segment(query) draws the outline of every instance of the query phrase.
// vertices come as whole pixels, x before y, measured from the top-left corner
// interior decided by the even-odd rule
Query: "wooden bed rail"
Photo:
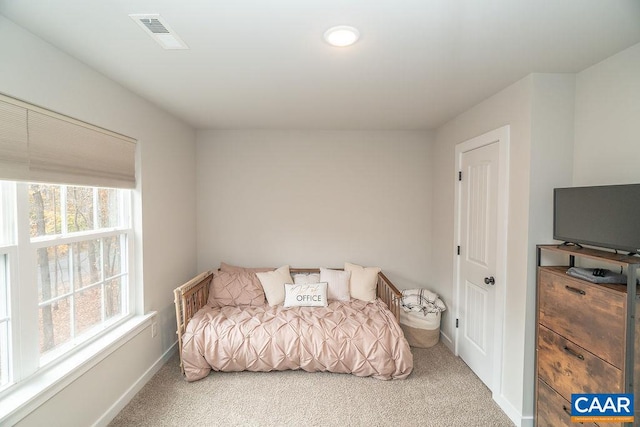
[[[200,274],[174,290],[174,301],[176,312],[177,330],[180,359],[180,369],[184,375],[184,368],[182,360],[182,337],[189,321],[197,311],[207,303],[210,284],[214,275],[212,271],[208,271]]]
[[[378,275],[377,292],[377,296],[387,305],[389,309],[394,315],[397,321],[399,322],[400,310],[400,306],[402,294],[388,278],[381,272]]]
[[[213,271],[207,271],[200,274],[174,290],[174,300],[176,312],[177,330],[180,360],[180,368],[184,375],[184,368],[182,360],[182,338],[188,323],[197,311],[207,303],[210,284],[213,278]],[[401,293],[381,271],[378,275],[377,286],[377,296],[385,303],[396,319],[399,323]],[[300,273],[319,273],[319,268],[290,268],[291,274]]]

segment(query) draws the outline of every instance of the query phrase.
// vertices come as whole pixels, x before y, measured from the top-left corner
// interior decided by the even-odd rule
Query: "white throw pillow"
[[[327,282],[322,283],[292,284],[285,284],[285,296],[284,307],[302,306],[311,307],[327,307]]]
[[[376,293],[377,287],[378,274],[382,269],[375,267],[363,267],[355,264],[345,263],[344,271],[348,271],[351,273],[350,284],[349,288],[351,297],[361,300],[369,302],[375,301],[377,297]]]
[[[324,268],[320,268],[320,282],[327,282],[327,296],[329,300],[349,301],[351,297],[349,290],[349,284],[351,273],[346,271],[335,270]]]
[[[321,282],[319,273],[308,273],[310,274],[303,273],[293,274],[294,283],[296,284],[317,283]]]
[[[289,266],[285,265],[274,271],[264,272],[255,272],[264,290],[267,301],[271,307],[283,303],[286,295],[285,294],[284,284],[293,282],[290,273]]]

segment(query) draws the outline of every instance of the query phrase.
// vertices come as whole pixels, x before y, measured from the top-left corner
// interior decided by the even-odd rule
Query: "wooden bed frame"
[[[207,303],[210,284],[213,278],[213,271],[207,271],[200,274],[174,290],[174,300],[176,312],[178,342],[179,346],[180,362],[180,368],[184,375],[184,369],[182,359],[182,338],[189,320],[195,315],[195,313]],[[378,274],[377,289],[377,296],[385,303],[396,319],[399,323],[401,293],[389,279],[381,272]],[[290,268],[291,275],[298,273],[319,273],[319,268]]]

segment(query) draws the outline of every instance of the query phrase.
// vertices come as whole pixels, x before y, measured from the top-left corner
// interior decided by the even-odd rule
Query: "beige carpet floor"
[[[414,355],[414,370],[406,380],[384,381],[343,374],[321,373],[308,373],[303,371],[215,373],[197,382],[187,383],[180,375],[177,354],[169,360],[112,422],[110,426],[370,426],[514,426],[492,399],[490,392],[465,364],[442,344],[427,349],[411,348]]]

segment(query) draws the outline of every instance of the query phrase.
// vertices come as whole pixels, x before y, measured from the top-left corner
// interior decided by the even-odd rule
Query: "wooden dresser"
[[[571,423],[571,393],[634,393],[634,383],[640,387],[639,364],[640,343],[636,337],[640,338],[639,323],[634,320],[638,299],[635,285],[640,264],[640,258],[627,256],[586,248],[551,245],[538,245],[536,360],[536,425],[541,427],[552,426],[575,426],[580,424]],[[568,268],[575,265],[576,258],[590,259],[598,267],[615,271],[623,266],[628,272],[628,283],[624,285],[612,285],[596,284],[569,276],[566,272]],[[555,258],[565,258],[569,261],[563,266],[543,266],[546,255]],[[640,395],[640,389],[635,394],[635,419],[639,423]],[[607,423],[606,426],[618,426],[622,424]]]

